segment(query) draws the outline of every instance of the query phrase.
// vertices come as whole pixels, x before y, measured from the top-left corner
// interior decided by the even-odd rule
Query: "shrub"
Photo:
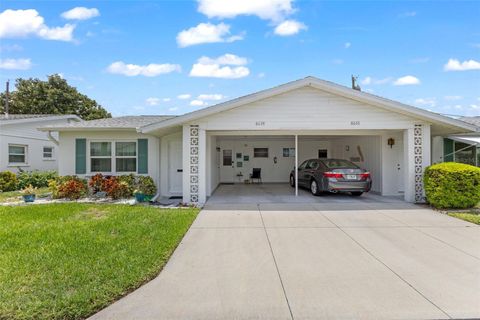
[[[149,176],[140,176],[138,177],[137,190],[140,192],[146,195],[155,195],[157,191],[157,188],[154,183],[153,179]]]
[[[55,179],[58,176],[56,171],[30,171],[32,172],[23,171],[18,174],[18,189],[22,189],[30,185],[36,188],[47,187],[49,180]]]
[[[124,175],[118,176],[119,181],[122,182],[126,183],[128,187],[128,196],[132,196],[136,187],[137,182],[135,181],[137,180],[135,175],[133,174],[127,174],[129,175]]]
[[[97,174],[91,177],[88,183],[89,187],[92,189],[93,193],[98,193],[96,192],[104,191],[103,187],[105,182],[105,180],[104,176],[100,173]]]
[[[18,182],[17,177],[13,172],[9,171],[2,171],[4,172],[0,172],[0,192],[5,192],[17,190],[17,188]]]
[[[117,199],[129,197],[131,195],[129,192],[129,187],[127,183],[114,176],[109,176],[111,177],[107,177],[104,181],[103,190],[108,193],[106,194],[110,197],[114,199]]]
[[[424,176],[424,184],[427,201],[433,206],[437,208],[469,208],[474,206],[480,202],[480,168],[465,164],[450,162],[445,163],[436,164],[426,168]]]
[[[65,177],[60,177],[50,182],[49,186],[52,192],[52,196],[58,198],[66,198],[71,200],[75,200],[81,198],[87,194],[87,185],[86,181],[75,176],[63,176]]]

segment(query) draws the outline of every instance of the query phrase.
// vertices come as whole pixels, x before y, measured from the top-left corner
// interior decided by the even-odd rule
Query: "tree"
[[[49,75],[46,82],[36,78],[23,79],[21,78],[17,79],[15,85],[16,89],[10,93],[9,104],[9,113],[14,114],[75,114],[85,120],[89,120],[112,117],[110,113],[95,101],[77,91],[75,87],[70,86],[67,81],[57,74]],[[1,113],[4,113],[5,101],[6,95],[4,91],[0,95],[0,100],[1,104],[0,109]]]

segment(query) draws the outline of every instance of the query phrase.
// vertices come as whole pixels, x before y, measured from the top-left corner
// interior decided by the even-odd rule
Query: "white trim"
[[[387,99],[367,93],[359,91],[330,82],[313,77],[306,77],[306,78],[287,83],[273,88],[261,91],[235,99],[170,119],[164,120],[160,122],[147,125],[139,128],[138,132],[145,133],[180,125],[221,112],[229,110],[237,107],[291,91],[303,87],[311,87],[341,96],[379,107],[388,110],[414,117],[418,119],[435,122],[462,130],[474,132],[478,131],[477,127],[468,123],[418,108]]]
[[[55,153],[56,155],[55,147],[51,146],[44,146],[46,145],[42,146],[42,160],[45,161],[56,161],[56,160]],[[45,157],[45,148],[50,148],[53,150],[49,153],[51,153],[51,157]]]
[[[22,166],[29,166],[28,159],[28,147],[30,147],[26,144],[18,144],[12,143],[14,144],[9,143],[7,147],[7,162],[9,167]],[[10,162],[10,149],[9,151],[10,146],[21,147],[25,148],[24,149],[24,153],[22,154],[11,154],[14,155],[23,155],[24,157],[24,162]]]
[[[104,175],[120,175],[129,174],[133,173],[137,175],[146,175],[144,174],[138,174],[138,141],[135,139],[102,139],[87,139],[87,149],[86,156],[87,160],[86,171],[86,175],[94,175],[100,173]],[[98,171],[92,172],[91,169],[91,160],[92,158],[90,153],[91,149],[91,142],[106,142],[111,143],[111,156],[94,156],[93,158],[111,158],[111,172],[96,172]],[[136,157],[128,156],[116,156],[116,142],[134,142],[136,146]],[[116,158],[136,158],[136,171],[123,171],[119,172],[116,168]]]

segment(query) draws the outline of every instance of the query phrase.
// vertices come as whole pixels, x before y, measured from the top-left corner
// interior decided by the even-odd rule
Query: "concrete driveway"
[[[417,319],[480,318],[480,227],[440,214],[426,208],[404,203],[361,202],[361,201],[340,203],[254,204],[208,204],[198,217],[160,275],[154,280],[97,314],[91,319]]]

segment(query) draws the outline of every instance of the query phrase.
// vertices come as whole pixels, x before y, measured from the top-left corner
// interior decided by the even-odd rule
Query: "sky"
[[[351,85],[351,75],[356,75],[363,91],[440,113],[461,116],[480,116],[480,1],[332,1],[244,0],[151,1],[4,1],[0,1],[0,79],[2,88],[7,79],[32,78],[46,79],[47,75],[58,73],[81,92],[94,99],[114,115],[182,114],[308,76],[313,76],[347,86]]]

